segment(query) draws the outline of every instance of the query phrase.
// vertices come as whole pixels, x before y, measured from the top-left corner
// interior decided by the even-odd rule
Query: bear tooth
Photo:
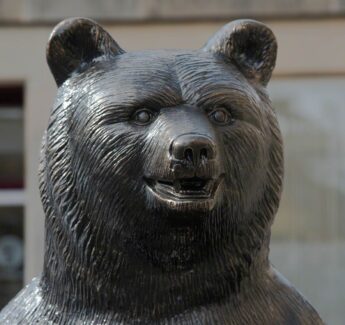
[[[179,193],[181,189],[181,185],[179,181],[177,180],[175,180],[173,184],[174,188],[177,193]]]

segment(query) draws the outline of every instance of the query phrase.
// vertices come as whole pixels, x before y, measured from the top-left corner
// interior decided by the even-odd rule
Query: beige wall
[[[103,0],[94,1],[84,0],[11,0],[0,0],[0,22],[9,23],[35,23],[60,21],[62,17],[73,16],[91,17],[111,21],[133,21],[192,20],[204,20],[226,19],[230,17],[286,17],[336,17],[345,13],[345,0],[249,0],[244,1],[232,0],[191,0],[187,1],[181,0],[119,0],[115,1]]]
[[[39,150],[42,134],[45,127],[55,92],[55,85],[46,65],[44,51],[52,27],[0,27],[0,82],[16,81],[25,82],[25,148],[26,198],[25,221],[25,283],[41,271],[43,251],[43,214],[38,192],[37,171],[39,160]],[[266,22],[273,30],[278,38],[279,46],[279,53],[275,76],[280,77],[291,75],[345,75],[345,45],[344,41],[345,25],[345,20],[314,20],[312,21],[302,21]],[[115,25],[105,26],[122,47],[128,50],[156,48],[198,48],[226,21],[214,23],[207,22],[201,23],[194,23]]]

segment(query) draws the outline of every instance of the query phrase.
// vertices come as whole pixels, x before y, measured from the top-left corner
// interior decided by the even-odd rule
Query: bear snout
[[[194,133],[189,133],[180,135],[173,140],[170,147],[170,153],[174,159],[179,160],[185,160],[190,162],[193,166],[197,168],[199,164],[206,160],[210,160],[215,158],[216,154],[216,146],[213,140],[208,136],[200,134]]]

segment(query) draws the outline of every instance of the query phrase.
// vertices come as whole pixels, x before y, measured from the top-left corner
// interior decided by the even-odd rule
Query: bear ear
[[[96,58],[103,56],[115,56],[125,52],[119,46],[105,30],[95,22],[89,19],[81,18],[71,18],[63,21],[56,26],[50,36],[47,47],[46,54],[48,64],[58,86],[71,76],[71,74],[79,68],[83,67]]]
[[[259,82],[265,87],[269,81],[276,62],[277,50],[277,44],[276,39],[272,31],[262,23],[252,20],[236,20],[226,25],[222,28],[212,37],[209,40],[203,48],[203,50],[222,55],[236,65],[246,78]]]

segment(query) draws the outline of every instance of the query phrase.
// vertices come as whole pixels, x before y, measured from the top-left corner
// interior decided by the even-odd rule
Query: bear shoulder
[[[277,314],[281,314],[285,320],[279,324],[292,324],[319,325],[325,324],[317,312],[300,292],[285,278],[273,267],[270,267],[268,274],[269,278],[267,287],[270,288],[269,293],[270,299],[273,303],[272,304]]]
[[[39,311],[42,300],[42,292],[40,286],[40,278],[34,278],[31,282],[18,293],[13,300],[12,300],[1,310],[0,315],[0,324],[7,324],[11,325],[20,324],[27,324],[33,321],[33,311]]]

